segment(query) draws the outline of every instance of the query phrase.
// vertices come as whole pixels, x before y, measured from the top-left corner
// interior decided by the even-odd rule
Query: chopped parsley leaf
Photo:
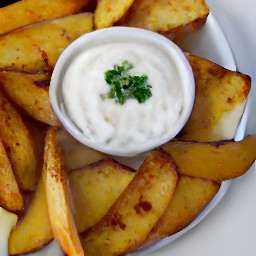
[[[106,94],[102,94],[101,97],[104,99],[109,98],[113,98],[116,102],[121,104],[121,105],[125,103],[126,99],[133,98],[137,99],[139,103],[143,103],[152,96],[152,92],[151,88],[152,88],[150,84],[148,84],[148,76],[144,74],[142,75],[136,75],[134,76],[127,74],[127,71],[133,68],[133,64],[129,63],[128,61],[124,61],[121,66],[117,65],[114,65],[114,69],[105,72],[104,77],[106,81],[110,86],[110,90]]]

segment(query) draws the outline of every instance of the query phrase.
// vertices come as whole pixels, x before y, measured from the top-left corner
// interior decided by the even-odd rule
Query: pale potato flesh
[[[117,199],[133,178],[135,174],[133,170],[111,159],[104,159],[106,160],[101,160],[83,168],[74,170],[68,174],[69,183],[74,207],[74,216],[77,228],[80,233],[95,225],[108,211]]]
[[[1,228],[0,237],[0,255],[3,256],[9,256],[8,249],[8,241],[9,235],[11,231],[16,224],[18,219],[18,216],[12,213],[7,211],[1,207],[0,208],[0,224]]]
[[[45,179],[42,175],[37,189],[24,216],[18,223],[14,230],[12,230],[10,235],[9,242],[9,254],[19,254],[32,252],[37,250],[44,246],[53,240],[53,236],[48,216],[46,197]]]
[[[220,183],[220,182],[238,177],[244,174],[256,159],[256,135],[251,135],[240,141],[236,142],[231,140],[227,141],[212,143],[206,143],[191,141],[183,141],[175,140],[163,145],[163,149],[171,155],[179,167],[181,173],[191,176],[209,179]]]
[[[68,171],[84,167],[88,165],[103,159],[108,158],[106,157],[108,156],[101,152],[95,150],[86,146],[75,139],[66,131],[64,127],[60,127],[57,132],[57,137],[58,143],[61,148],[61,150],[63,157],[64,164],[67,171]]]
[[[182,175],[179,179],[178,183],[173,196],[163,216],[159,220],[150,233],[145,242],[144,245],[147,245],[157,241],[165,237],[172,235],[181,230],[191,223],[201,212],[217,193],[220,185],[215,182],[209,180]]]

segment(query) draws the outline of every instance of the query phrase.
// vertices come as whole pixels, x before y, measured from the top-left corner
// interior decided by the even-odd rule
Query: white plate
[[[256,247],[252,237],[256,238],[256,213],[255,200],[256,196],[255,181],[255,171],[253,166],[251,171],[241,179],[237,179],[231,187],[224,199],[223,197],[226,193],[229,186],[227,182],[222,186],[220,191],[213,200],[203,212],[190,226],[178,233],[168,238],[164,239],[156,244],[145,249],[132,254],[133,255],[150,255],[165,256],[169,255],[176,256],[194,255],[201,256],[222,256],[226,255],[239,256],[243,255],[248,256],[256,256]],[[225,33],[228,37],[238,66],[241,71],[252,75],[252,66],[255,68],[256,60],[255,56],[250,56],[250,49],[255,51],[254,47],[256,44],[250,44],[248,35],[252,33],[252,26],[248,29],[248,22],[251,22],[251,16],[254,12],[256,6],[252,0],[241,0],[235,2],[231,0],[221,1],[212,1],[208,1],[213,11],[217,20],[222,22],[221,27],[225,29]],[[234,70],[236,69],[234,60],[230,46],[214,18],[210,15],[206,24],[201,31],[188,38],[184,46],[188,52],[207,58],[227,68]],[[51,255],[63,255],[59,250],[55,242],[54,242],[39,252],[29,255],[47,256],[51,251]],[[241,23],[244,24],[240,29],[240,33],[246,26],[247,30],[241,34],[247,34],[246,46],[250,45],[246,50],[243,46],[242,40],[239,41],[240,36],[233,32]],[[239,20],[234,28],[235,17],[239,16],[244,17],[246,14],[246,19]],[[206,220],[197,225],[207,214],[207,220]],[[243,136],[243,128],[242,126],[240,136]],[[181,238],[172,243],[175,239],[183,235]],[[251,57],[249,62],[245,54]],[[255,54],[252,50],[251,55]],[[190,230],[186,235],[183,234]],[[230,16],[234,19],[228,19]],[[256,24],[255,18],[253,23]],[[196,225],[198,226],[189,230]],[[227,11],[229,15],[225,15]],[[220,205],[216,206],[220,201]],[[223,15],[219,16],[220,12]],[[242,231],[244,233],[239,235]]]

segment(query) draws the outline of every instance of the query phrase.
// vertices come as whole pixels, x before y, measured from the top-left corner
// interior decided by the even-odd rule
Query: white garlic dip
[[[127,156],[135,155],[152,149],[172,139],[182,128],[186,122],[192,109],[194,98],[194,81],[191,68],[183,52],[169,40],[158,34],[140,29],[115,27],[101,30],[85,35],[85,41],[82,36],[69,47],[64,52],[56,65],[50,87],[50,94],[53,107],[65,127],[73,136],[86,145],[103,152],[114,155]],[[143,103],[139,103],[137,99],[130,98],[122,105],[111,98],[103,98],[101,94],[106,94],[110,89],[110,85],[104,80],[104,72],[113,69],[114,65],[121,65],[125,60],[134,65],[127,73],[131,75],[148,75],[148,82],[152,87],[152,96]]]

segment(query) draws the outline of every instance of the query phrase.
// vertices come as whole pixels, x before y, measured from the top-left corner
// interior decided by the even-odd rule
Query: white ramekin
[[[176,136],[186,123],[191,113],[193,106],[195,94],[195,83],[192,69],[185,55],[179,47],[170,40],[159,34],[147,30],[135,28],[121,27],[112,27],[88,33],[78,38],[65,49],[59,58],[55,66],[52,76],[50,86],[50,99],[53,109],[63,125],[72,136],[82,143],[92,148],[111,155],[122,156],[130,156],[149,151],[163,144]],[[63,79],[69,66],[77,56],[91,47],[93,47],[110,42],[121,41],[125,42],[128,39],[135,40],[144,40],[155,45],[157,47],[162,49],[166,54],[167,58],[172,58],[177,64],[183,90],[186,90],[186,94],[184,94],[184,101],[185,103],[179,120],[175,126],[167,131],[166,134],[153,143],[149,143],[146,147],[143,143],[132,152],[124,147],[120,148],[114,148],[107,145],[103,145],[90,139],[87,135],[80,131],[65,112],[61,106],[63,106],[62,87]]]

